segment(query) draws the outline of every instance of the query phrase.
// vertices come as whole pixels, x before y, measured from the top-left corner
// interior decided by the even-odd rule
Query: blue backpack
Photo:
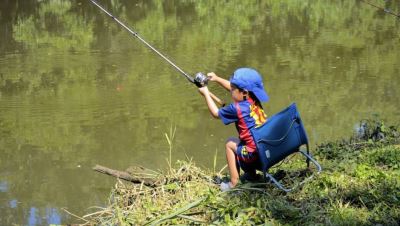
[[[308,139],[301,119],[295,103],[294,103],[285,109],[269,118],[264,124],[259,127],[255,128],[251,131],[256,143],[259,154],[263,174],[265,179],[269,179],[279,188],[287,192],[291,191],[295,188],[286,188],[268,172],[270,168],[290,155],[296,152],[303,154],[306,158],[307,167],[309,167],[309,161],[313,162],[316,166],[319,174],[322,170],[320,164],[310,156],[309,150]],[[301,151],[299,146],[306,145],[307,152]],[[298,184],[298,185],[302,184],[313,177],[313,175]]]

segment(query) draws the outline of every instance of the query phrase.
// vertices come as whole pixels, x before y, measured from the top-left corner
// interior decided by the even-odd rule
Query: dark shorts
[[[257,169],[260,170],[261,168],[261,164],[259,160],[259,156],[257,151],[250,152],[246,146],[242,144],[238,144],[237,150],[236,151],[236,155],[237,163],[244,172],[253,172]]]

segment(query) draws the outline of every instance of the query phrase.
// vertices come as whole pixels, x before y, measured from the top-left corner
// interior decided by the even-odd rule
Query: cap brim
[[[260,102],[268,102],[269,98],[269,97],[265,91],[266,90],[255,88],[257,89],[255,89],[252,91],[257,98]]]

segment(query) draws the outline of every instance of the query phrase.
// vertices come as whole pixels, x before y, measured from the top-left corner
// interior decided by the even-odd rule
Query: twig
[[[89,221],[72,213],[65,209],[66,208],[61,208],[62,210],[66,212],[72,216],[73,216],[81,220],[85,221],[85,223],[89,223]]]
[[[110,210],[108,209],[104,210],[103,210],[88,214],[84,216],[83,217],[83,218],[87,218],[91,216],[99,214],[99,215],[102,214],[106,213],[110,213]]]
[[[107,208],[99,206],[90,206],[92,207],[88,207],[88,209],[95,209],[98,208],[96,209],[106,210]]]

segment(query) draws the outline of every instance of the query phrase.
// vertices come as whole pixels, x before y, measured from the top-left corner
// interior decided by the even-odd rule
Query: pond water
[[[219,121],[211,118],[203,99],[194,87],[180,74],[87,0],[13,0],[0,3],[0,225],[22,224],[27,225],[65,224],[79,221],[66,213],[64,209],[81,216],[94,210],[89,207],[105,205],[116,179],[91,171],[94,165],[99,164],[116,169],[125,169],[132,165],[141,165],[154,169],[165,168],[169,147],[164,134],[176,127],[172,156],[173,160],[191,158],[200,166],[211,167],[216,152],[219,168],[224,165],[224,142],[228,136],[236,136],[235,126],[225,126]],[[400,20],[393,16],[360,1],[327,1],[313,0],[275,1],[271,0],[251,1],[222,1],[100,0],[101,4],[190,74],[213,71],[228,79],[234,70],[244,66],[256,68],[263,76],[265,87],[271,99],[264,107],[269,116],[294,102],[298,104],[312,147],[322,142],[348,137],[361,119],[377,115],[391,123],[399,123],[400,71]],[[372,2],[395,12],[400,12],[399,4],[394,1],[376,1]],[[212,83],[209,88],[226,102],[230,101],[229,93]]]

